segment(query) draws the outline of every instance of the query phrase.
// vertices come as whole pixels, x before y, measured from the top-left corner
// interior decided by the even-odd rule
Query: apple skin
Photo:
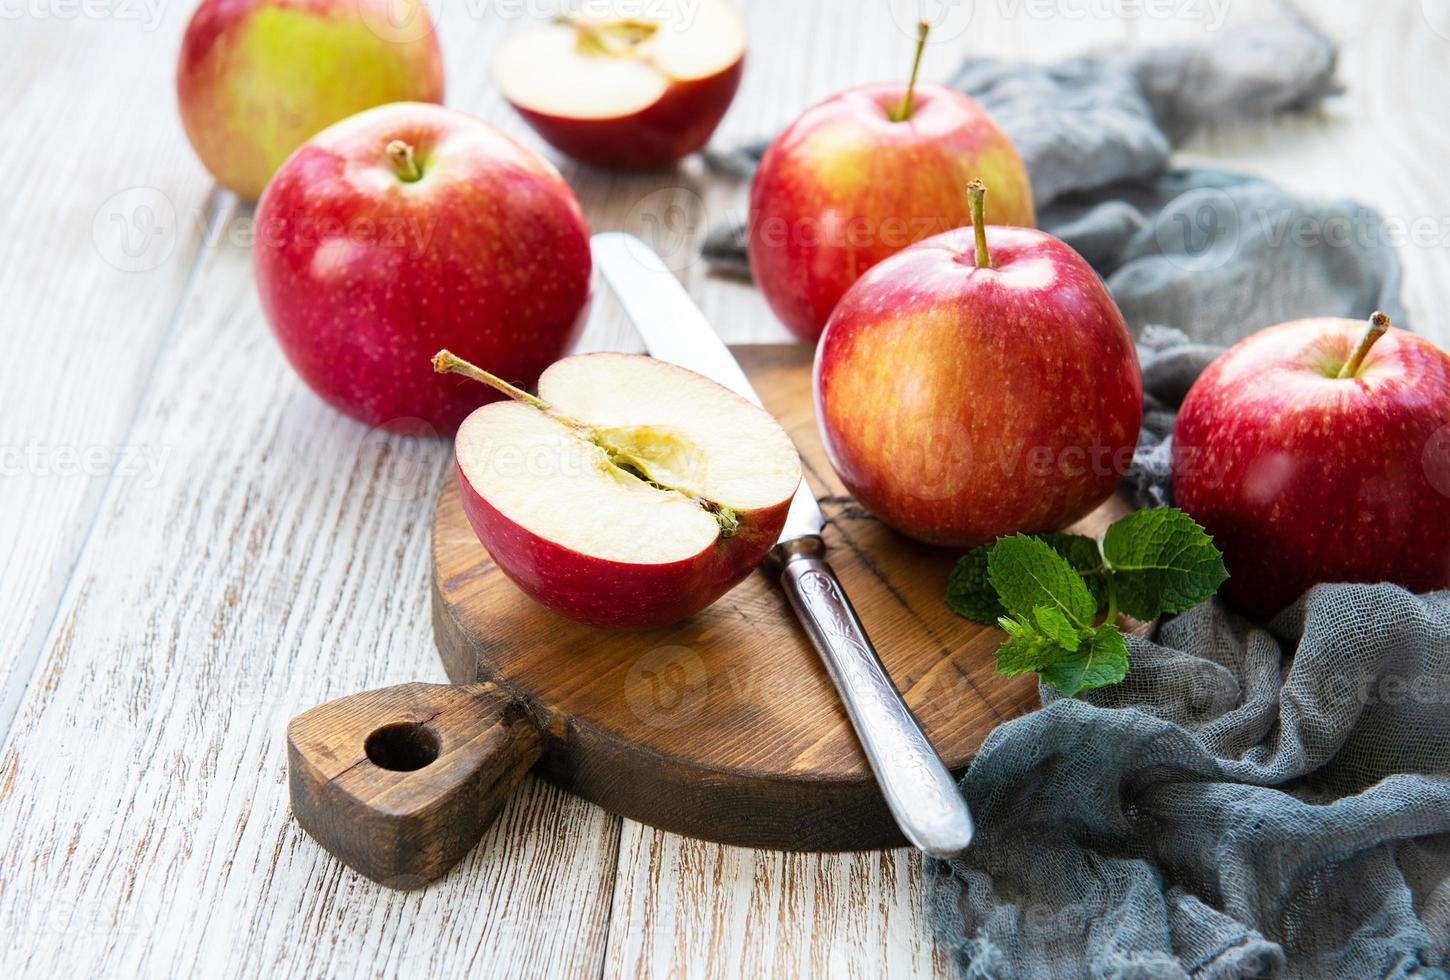
[[[758,567],[777,540],[785,522],[790,500],[773,507],[740,512],[740,531],[685,560],[660,564],[623,563],[583,554],[544,538],[504,516],[472,488],[460,467],[456,466],[464,512],[478,537],[503,572],[531,598],[558,613],[585,624],[616,629],[646,629],[666,626],[688,618],[716,601]]]
[[[440,432],[452,432],[473,408],[502,396],[466,379],[434,373],[430,358],[447,346],[513,383],[527,386],[575,343],[588,309],[591,268],[587,222],[572,192],[552,165],[495,128],[464,114],[427,103],[403,103],[372,109],[328,128],[298,149],[277,173],[258,206],[253,261],[261,305],[285,353],[301,377],[330,404],[370,425],[420,417]],[[411,184],[399,179],[385,149],[395,139],[412,144],[424,172]]]
[[[479,539],[503,572],[529,597],[560,614],[588,625],[619,629],[649,629],[681,622],[713,603],[757,568],[777,541],[784,525],[795,488],[775,505],[737,510],[738,531],[728,538],[717,537],[708,547],[683,560],[658,563],[631,563],[600,558],[563,546],[505,516],[474,488],[466,474],[456,445],[455,464],[463,510]],[[573,358],[605,359],[638,356],[595,352]],[[479,407],[476,416],[508,408],[504,404]],[[540,389],[548,385],[541,377]]]
[[[964,188],[970,180],[981,179],[992,191],[986,203],[987,223],[1030,227],[1036,223],[1028,175],[1011,141],[974,100],[940,85],[917,83],[911,119],[895,123],[887,116],[903,99],[905,84],[876,84],[850,89],[808,110],[769,145],[751,187],[748,255],[753,276],[778,318],[803,341],[815,342],[844,291],[870,267],[913,242],[972,223]]]
[[[967,548],[1009,533],[1055,531],[1085,516],[1111,495],[1132,457],[1141,423],[1142,386],[1135,348],[1121,314],[1097,275],[1077,253],[1056,238],[1032,229],[988,226],[986,234],[993,269],[976,269],[973,229],[957,229],[911,246],[873,267],[840,299],[817,348],[814,375],[816,415],[828,457],[844,485],[867,509],[896,530],[927,543]]]
[[[1211,533],[1230,574],[1220,594],[1252,617],[1264,622],[1319,582],[1392,582],[1417,592],[1447,587],[1450,576],[1450,356],[1424,338],[1393,328],[1371,348],[1356,378],[1334,379],[1366,330],[1363,321],[1317,317],[1262,329],[1229,349],[1206,369],[1187,394],[1174,429],[1172,457],[1175,502]]]
[[[606,169],[625,170],[657,170],[671,167],[679,160],[705,146],[733,101],[743,73],[744,56],[726,69],[710,77],[673,82],[657,102],[635,113],[613,118],[579,118],[540,112],[512,102],[513,107],[549,145],[579,162]]]
[[[398,101],[442,102],[445,80],[438,43],[422,0],[228,0],[203,0],[193,15],[182,42],[176,84],[180,114],[188,136],[199,157],[218,182],[247,201],[258,199],[268,179],[294,149],[325,127],[366,108]]]

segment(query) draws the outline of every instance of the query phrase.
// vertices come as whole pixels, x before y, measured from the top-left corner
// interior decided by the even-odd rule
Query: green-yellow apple
[[[442,102],[444,77],[437,39],[422,0],[204,0],[193,14],[182,43],[176,82],[181,117],[192,146],[218,183],[247,200],[258,199],[268,179],[294,149],[325,127],[363,109],[398,101]]]
[[[601,353],[569,357],[549,367],[540,378],[537,398],[442,350],[434,359],[435,368],[483,381],[512,397],[477,409],[460,427],[454,447],[463,508],[477,534],[499,567],[530,597],[562,615],[588,624],[617,628],[649,628],[680,621],[703,609],[749,574],[777,541],[802,473],[789,437],[768,413],[712,381],[677,366],[640,355]]]
[[[808,110],[769,145],[753,180],[750,201],[748,256],[753,277],[779,319],[802,340],[815,341],[845,290],[873,265],[914,242],[971,223],[963,185],[978,177],[994,189],[987,216],[993,224],[1031,227],[1036,222],[1027,172],[1010,140],[975,101],[946,87],[915,83],[916,66],[909,84],[875,84],[851,89]],[[927,27],[923,23],[915,57],[919,64]]]
[[[1391,582],[1419,592],[1450,587],[1450,355],[1422,337],[1390,327],[1388,317],[1378,312],[1369,323],[1339,318],[1304,319],[1266,328],[1237,343],[1211,364],[1190,389],[1176,423],[1172,447],[1174,501],[1211,532],[1231,576],[1221,590],[1227,600],[1264,621],[1318,582]]]
[[[508,380],[529,385],[573,344],[587,311],[591,271],[587,223],[572,192],[552,165],[498,130],[472,117],[428,103],[401,103],[368,110],[328,128],[296,150],[271,181],[257,209],[253,263],[261,303],[285,353],[302,378],[329,403],[373,426],[408,417],[422,419],[439,431],[449,431],[494,393],[458,378],[436,376],[428,360],[442,345],[487,363]]]
[[[1038,230],[984,225],[981,186],[971,187],[975,226],[944,233],[909,247],[875,266],[847,291],[833,313],[817,349],[814,377],[815,412],[828,456],[842,482],[869,511],[900,532],[935,545],[972,546],[1006,533],[1055,531],[1083,517],[1109,497],[1131,460],[1141,422],[1142,388],[1135,348],[1120,311],[1089,264],[1063,242]]]
[[[705,145],[730,105],[741,79],[746,39],[743,21],[726,0],[695,0],[689,3],[665,3],[624,19],[561,15],[549,25],[517,34],[499,51],[494,73],[503,95],[543,139],[565,154],[585,163],[616,169],[654,169],[668,166]]]

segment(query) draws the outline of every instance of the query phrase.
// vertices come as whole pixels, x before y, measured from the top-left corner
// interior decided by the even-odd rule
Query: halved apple
[[[686,4],[660,4],[659,19],[632,17],[612,20],[575,16],[557,17],[550,25],[515,35],[500,51],[494,74],[505,97],[547,143],[585,164],[617,169],[649,169],[666,167],[705,145],[732,101],[742,73],[746,36],[741,16],[724,0],[700,0]]]
[[[512,400],[487,404],[469,415],[456,434],[455,454],[464,510],[477,535],[501,569],[528,595],[561,615],[589,624],[617,628],[645,628],[672,624],[702,610],[743,579],[759,564],[781,533],[791,498],[801,479],[800,461],[788,436],[768,413],[710,380],[678,366],[640,355],[599,353],[561,359],[542,373],[536,398],[442,350],[434,360],[435,369],[475,378],[508,394]]]

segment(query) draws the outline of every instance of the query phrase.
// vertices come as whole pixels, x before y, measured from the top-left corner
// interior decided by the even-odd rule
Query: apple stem
[[[656,34],[660,26],[655,23],[635,18],[626,18],[610,21],[590,21],[578,16],[561,13],[553,18],[553,23],[570,27],[576,31],[578,50],[582,53],[619,57],[636,55],[638,46]]]
[[[549,406],[542,400],[482,369],[444,349],[439,351],[432,360],[435,372],[442,374],[457,374],[488,385],[503,393],[512,399],[528,404],[542,411],[549,412]]]
[[[1391,324],[1389,316],[1381,311],[1376,311],[1371,317],[1364,333],[1348,362],[1341,368],[1336,377],[1342,379],[1355,377],[1360,369],[1365,358],[1375,343],[1389,330]]]
[[[987,242],[984,206],[986,187],[980,179],[974,179],[966,186],[975,235],[975,263],[978,268],[991,268]]]
[[[415,151],[413,146],[402,140],[394,139],[386,145],[386,153],[398,177],[405,182],[414,182],[420,179],[422,174],[415,157]]]
[[[912,116],[914,89],[917,79],[926,41],[930,28],[929,22],[922,20],[918,24],[918,32],[913,64],[909,81],[906,91],[900,104],[890,117],[893,121],[900,122],[908,120]]]

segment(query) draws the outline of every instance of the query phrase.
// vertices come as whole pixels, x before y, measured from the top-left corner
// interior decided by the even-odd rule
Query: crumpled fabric
[[[1450,918],[1450,592],[1416,596],[1392,585],[1322,585],[1261,627],[1213,601],[1161,622],[1150,637],[1129,636],[1130,670],[1125,682],[1066,700],[1043,688],[1044,709],[998,727],[986,741],[960,786],[977,819],[978,837],[960,860],[928,861],[930,914],[940,939],[966,977],[1053,978],[1445,977]],[[1381,308],[1404,328],[1399,261],[1381,216],[1353,200],[1309,198],[1247,174],[1171,166],[1173,148],[1206,124],[1314,108],[1337,89],[1334,45],[1304,22],[1283,20],[1241,26],[1208,45],[1106,50],[1047,66],[969,58],[951,82],[980,101],[1014,140],[1031,174],[1040,226],[1077,248],[1102,276],[1136,335],[1146,394],[1142,437],[1124,486],[1142,507],[1172,503],[1168,455],[1177,407],[1198,374],[1226,345],[1266,325],[1306,316],[1364,317]],[[715,273],[748,276],[743,224],[713,229],[704,249]],[[765,148],[763,142],[706,158],[716,173],[744,180]]]
[[[1450,592],[1417,597],[1393,585],[1319,585],[1265,627],[1252,625],[1213,600],[1163,623],[1154,638],[1129,637],[1131,671],[1123,683],[1066,700],[1045,690],[1046,708],[1000,726],[989,736],[960,786],[979,824],[977,837],[961,859],[929,862],[930,912],[941,939],[967,977],[1055,978],[1068,977],[1444,977],[1450,944],[1450,674]]]

